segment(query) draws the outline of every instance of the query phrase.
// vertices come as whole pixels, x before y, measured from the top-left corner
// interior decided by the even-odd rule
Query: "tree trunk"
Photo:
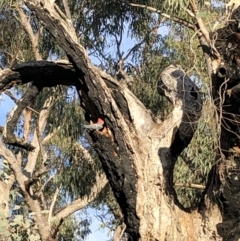
[[[164,122],[152,117],[151,113],[142,104],[127,88],[100,70],[92,66],[84,48],[78,44],[74,29],[57,7],[52,5],[47,1],[25,1],[26,5],[33,11],[67,54],[74,69],[59,68],[70,77],[69,82],[57,79],[54,70],[57,65],[51,64],[54,68],[48,78],[52,78],[52,82],[43,83],[45,72],[39,67],[34,69],[34,64],[26,70],[23,66],[16,67],[13,71],[7,70],[2,74],[0,83],[1,91],[8,88],[17,81],[25,83],[32,80],[31,74],[41,73],[33,82],[46,86],[64,83],[76,85],[81,101],[81,105],[86,113],[86,121],[96,123],[98,118],[104,119],[104,127],[101,131],[90,130],[89,135],[94,145],[117,201],[122,209],[127,232],[131,240],[151,241],[156,240],[207,240],[237,240],[239,236],[237,224],[239,213],[238,197],[239,183],[238,153],[233,147],[238,147],[238,117],[239,113],[238,102],[238,59],[235,53],[229,66],[229,56],[222,51],[227,47],[219,48],[220,57],[212,59],[213,69],[212,75],[213,85],[213,93],[219,112],[219,124],[221,132],[219,157],[222,161],[214,166],[209,176],[209,182],[198,210],[186,210],[178,202],[173,186],[173,168],[179,154],[189,144],[196,128],[196,124],[201,112],[201,100],[198,89],[186,75],[182,69],[172,65],[161,74],[159,81],[159,93],[167,96],[174,105],[174,109]],[[219,68],[221,57],[224,59],[224,65]],[[224,118],[228,118],[227,127],[223,123]],[[41,62],[42,68],[50,63]],[[226,90],[231,90],[231,94],[228,98]],[[230,182],[223,178],[226,173]],[[229,53],[231,58],[236,48]],[[230,40],[225,38],[223,44]]]

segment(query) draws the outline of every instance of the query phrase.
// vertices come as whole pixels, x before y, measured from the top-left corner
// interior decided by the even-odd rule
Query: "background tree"
[[[2,65],[0,90],[15,98],[7,89],[22,84],[15,94],[21,98],[10,114],[2,131],[1,155],[5,161],[4,178],[9,193],[14,184],[21,192],[27,211],[20,210],[20,224],[26,217],[35,228],[33,236],[45,240],[53,240],[60,234],[59,227],[64,219],[93,200],[106,183],[105,176],[99,172],[98,158],[106,174],[121,212],[108,196],[104,199],[109,205],[119,225],[114,236],[115,240],[120,240],[125,228],[130,240],[177,240],[181,239],[202,240],[234,240],[238,239],[237,220],[238,206],[236,200],[238,192],[238,77],[238,9],[231,14],[236,5],[228,4],[228,11],[224,11],[224,1],[207,2],[190,0],[186,1],[127,2],[114,0],[106,2],[73,1],[68,5],[66,1],[54,3],[49,1],[25,1],[3,5],[3,25],[7,31],[2,40]],[[83,120],[94,124],[100,118],[105,121],[101,131],[83,132],[81,126]],[[137,43],[126,54],[121,48],[126,34]],[[99,69],[91,64],[86,51],[99,60]],[[49,58],[64,58],[68,60],[54,63],[40,60]],[[164,37],[159,30],[164,25],[172,33]],[[10,69],[5,67],[34,59],[38,61],[15,66]],[[9,31],[5,23],[11,23],[19,32]],[[7,233],[2,233],[6,237],[16,234],[10,227]],[[22,40],[23,30],[26,41],[6,41],[5,38]],[[22,228],[22,235],[29,235],[27,226]],[[73,203],[61,209],[69,197]],[[12,226],[5,218],[9,214],[5,209],[4,224]],[[175,64],[165,69],[169,63],[181,64],[185,70]],[[199,128],[189,145],[199,121]],[[151,112],[143,106],[136,96],[149,108]],[[3,200],[4,207],[8,209],[7,200]],[[21,139],[17,130],[23,130]],[[82,154],[87,161],[80,161]],[[200,97],[199,86],[204,94]],[[115,51],[108,52],[113,45]],[[29,219],[31,211],[35,216]],[[28,43],[26,52],[23,45]],[[65,86],[75,86],[71,90]],[[207,180],[206,175],[212,168]],[[195,84],[186,74],[195,80]],[[202,101],[208,105],[202,107]],[[167,103],[166,96],[172,104]]]

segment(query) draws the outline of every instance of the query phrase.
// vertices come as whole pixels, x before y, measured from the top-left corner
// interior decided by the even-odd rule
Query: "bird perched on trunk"
[[[98,131],[102,129],[103,129],[104,121],[100,118],[99,117],[96,123],[94,123],[87,125],[83,125],[84,128],[92,130],[97,130]]]

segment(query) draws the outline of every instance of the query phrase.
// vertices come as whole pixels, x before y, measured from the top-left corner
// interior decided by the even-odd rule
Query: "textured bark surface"
[[[23,64],[12,69],[7,69],[0,72],[0,92],[10,88],[15,85],[26,84],[34,79],[32,86],[36,86],[39,91],[45,86],[54,86],[59,84],[75,86],[78,91],[81,102],[81,106],[85,111],[86,121],[95,123],[99,117],[104,120],[104,128],[100,131],[89,130],[89,135],[98,154],[104,170],[117,200],[122,210],[127,231],[131,240],[151,241],[156,240],[222,240],[237,240],[239,233],[237,224],[239,211],[238,201],[239,187],[238,155],[236,149],[239,144],[239,118],[238,95],[239,91],[238,40],[238,17],[235,18],[236,26],[232,23],[227,27],[234,31],[233,36],[229,37],[229,33],[224,37],[225,29],[219,30],[216,45],[221,57],[212,56],[212,67],[213,93],[219,112],[219,122],[221,129],[220,151],[221,163],[214,166],[210,174],[208,186],[199,209],[192,211],[183,209],[178,203],[172,183],[173,168],[179,154],[189,144],[196,128],[196,124],[201,112],[201,99],[198,89],[179,66],[170,66],[159,76],[158,92],[168,97],[175,107],[164,122],[151,117],[153,116],[127,88],[105,73],[92,66],[84,48],[78,44],[74,29],[69,21],[63,18],[63,13],[54,5],[50,5],[50,1],[25,1],[26,5],[33,11],[46,28],[55,38],[58,43],[67,54],[70,63],[53,63],[42,61]],[[10,123],[10,131],[3,131],[6,142],[10,143],[8,137],[12,132],[13,124],[18,118],[16,114]],[[27,102],[20,101],[16,111],[23,110],[32,98],[27,98]],[[40,227],[42,235],[46,237],[44,233],[46,227]],[[228,180],[221,178],[227,173]],[[12,144],[22,144],[14,140]],[[219,65],[223,60],[223,65]]]
[[[220,143],[219,154],[217,158],[218,163],[213,170],[211,190],[212,188],[215,192],[214,199],[218,202],[223,218],[222,222],[217,225],[218,232],[223,239],[227,241],[234,241],[239,240],[240,236],[239,216],[240,212],[239,198],[240,194],[239,182],[240,178],[239,159],[240,150],[239,145],[240,141],[239,137],[240,131],[240,108],[239,110],[240,96],[239,88],[240,80],[240,40],[239,36],[240,32],[239,26],[240,16],[240,7],[239,9],[234,10],[228,23],[225,27],[218,30],[213,34],[216,41],[215,45],[221,56],[221,63],[212,75],[213,87],[213,96],[218,112],[219,124],[221,132],[220,135]]]

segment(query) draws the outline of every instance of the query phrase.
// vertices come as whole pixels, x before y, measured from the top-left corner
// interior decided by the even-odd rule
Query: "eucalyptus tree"
[[[84,1],[58,2],[43,0],[26,0],[15,4],[13,10],[5,5],[6,15],[2,15],[5,21],[9,16],[17,16],[25,31],[32,50],[32,56],[24,57],[21,65],[12,65],[20,61],[9,53],[3,42],[0,90],[10,95],[8,89],[21,85],[26,86],[20,90],[22,98],[16,101],[16,106],[10,113],[5,126],[1,128],[2,134],[0,153],[9,170],[9,175],[5,177],[8,192],[14,183],[17,185],[27,206],[34,216],[31,220],[42,240],[55,240],[63,219],[69,215],[69,206],[61,210],[61,199],[57,199],[58,193],[66,192],[73,195],[88,194],[88,198],[80,195],[77,208],[72,202],[73,211],[77,210],[93,199],[106,184],[105,175],[95,171],[91,173],[93,163],[97,155],[121,211],[116,208],[120,223],[113,238],[120,241],[125,230],[130,240],[235,240],[239,239],[238,222],[238,181],[239,177],[238,158],[238,120],[239,116],[238,99],[238,23],[239,10],[236,2],[230,0],[225,11],[223,1],[208,2],[193,0],[180,1],[174,0],[133,2],[116,0],[108,1]],[[193,156],[202,152],[206,153],[199,138],[190,143],[195,132],[202,110],[202,101],[209,101],[216,114],[211,117],[216,120],[216,125],[206,131],[203,125],[197,131],[203,135],[213,135],[206,143],[218,144],[217,148],[211,156],[213,164],[209,173],[205,189],[201,194],[200,201],[189,208],[184,207],[180,201],[174,187],[177,173],[174,167],[180,156],[191,169]],[[80,167],[81,174],[94,175],[96,184],[83,184],[88,190],[79,190],[79,194],[68,185],[56,178],[54,185],[48,186],[50,195],[45,198],[43,194],[44,184],[49,178],[45,173],[50,153],[54,160],[52,168],[48,175],[58,172],[66,173],[67,183],[77,179],[75,170]],[[126,27],[129,36],[139,42],[124,54],[121,48]],[[104,124],[100,130],[92,130],[82,133],[81,125],[83,119],[91,124],[101,119]],[[176,32],[173,45],[170,37],[164,39],[159,34],[159,28],[164,25]],[[73,98],[79,98],[79,104],[57,99],[66,97],[70,90],[64,86],[74,87]],[[198,89],[205,81],[209,95],[202,98]],[[85,156],[87,165],[86,169],[78,162],[80,153]],[[98,68],[91,63],[89,55],[97,57],[100,62]],[[46,58],[60,55],[65,61],[48,61]],[[172,107],[166,107],[166,101],[156,95],[157,92],[171,101]],[[22,123],[23,139],[15,132]],[[116,52],[110,54],[108,50],[112,45],[114,40]],[[153,111],[148,110],[129,88]],[[199,82],[195,84],[188,76],[189,74]],[[36,61],[24,62],[34,57]],[[51,48],[46,48],[46,44],[52,43]],[[187,67],[189,58],[194,60]],[[19,49],[21,56],[27,53]],[[183,152],[189,145],[193,146],[187,151]],[[14,34],[9,30],[6,36]],[[160,64],[158,69],[153,63]],[[170,61],[175,63],[167,67]],[[202,167],[207,163],[199,158],[203,163]],[[92,147],[90,152],[85,149]],[[74,111],[67,111],[74,107]],[[203,175],[206,171],[200,171]],[[52,187],[56,189],[54,194]]]

